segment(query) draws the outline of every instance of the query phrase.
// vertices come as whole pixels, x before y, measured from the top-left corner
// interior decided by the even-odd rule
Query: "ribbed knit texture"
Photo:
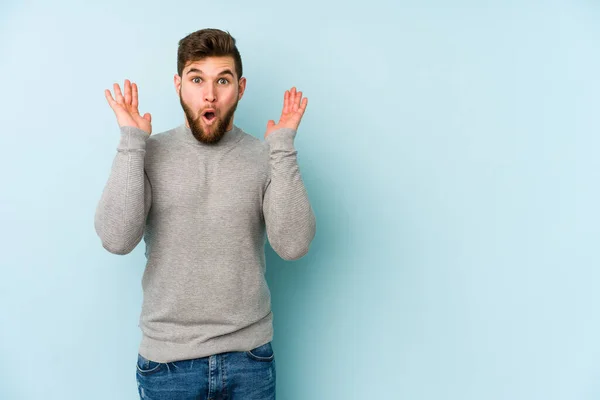
[[[289,261],[305,256],[315,235],[316,221],[299,170],[294,142],[296,131],[285,128],[273,132],[262,142],[235,126],[214,146],[196,141],[187,125],[183,124],[165,132],[150,135],[135,127],[121,127],[120,140],[109,177],[96,210],[94,225],[105,249],[115,254],[129,254],[145,238],[147,263],[142,277],[143,301],[139,322],[142,335],[139,351],[142,356],[160,363],[202,357],[223,352],[249,350],[273,340],[273,331],[270,292],[265,279],[266,270],[264,248],[267,238],[278,255]]]

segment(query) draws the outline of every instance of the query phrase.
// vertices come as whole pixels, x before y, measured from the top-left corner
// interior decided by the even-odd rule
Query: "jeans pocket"
[[[154,373],[158,372],[164,364],[164,363],[157,362],[147,359],[138,353],[138,357],[136,365],[137,370],[140,374],[145,376]]]
[[[273,361],[274,357],[274,353],[271,342],[265,344],[252,349],[245,352],[247,356],[253,360],[258,361],[268,362]]]

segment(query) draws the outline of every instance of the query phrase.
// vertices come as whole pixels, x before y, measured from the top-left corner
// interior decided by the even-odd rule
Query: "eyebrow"
[[[226,69],[222,71],[216,76],[229,75],[233,78],[234,76],[231,70],[230,69]],[[200,74],[204,74],[203,73],[200,69],[194,68],[192,68],[185,74],[188,75],[195,72]]]

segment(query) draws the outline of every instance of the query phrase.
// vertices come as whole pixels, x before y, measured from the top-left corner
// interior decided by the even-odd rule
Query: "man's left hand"
[[[307,105],[308,101],[307,97],[302,98],[302,91],[296,91],[295,86],[290,90],[286,90],[284,96],[284,103],[282,112],[278,123],[276,124],[274,120],[269,120],[267,124],[267,129],[264,138],[266,138],[269,134],[278,129],[285,128],[290,128],[294,130],[297,130]]]

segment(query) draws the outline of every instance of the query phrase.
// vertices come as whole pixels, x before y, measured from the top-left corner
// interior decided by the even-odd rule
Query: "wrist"
[[[280,128],[273,131],[268,135],[266,136],[265,141],[268,143],[271,150],[277,150],[294,149],[294,141],[297,131],[291,128]]]
[[[117,150],[145,150],[146,146],[146,141],[150,135],[146,132],[138,127],[130,126],[120,126],[120,141]]]

